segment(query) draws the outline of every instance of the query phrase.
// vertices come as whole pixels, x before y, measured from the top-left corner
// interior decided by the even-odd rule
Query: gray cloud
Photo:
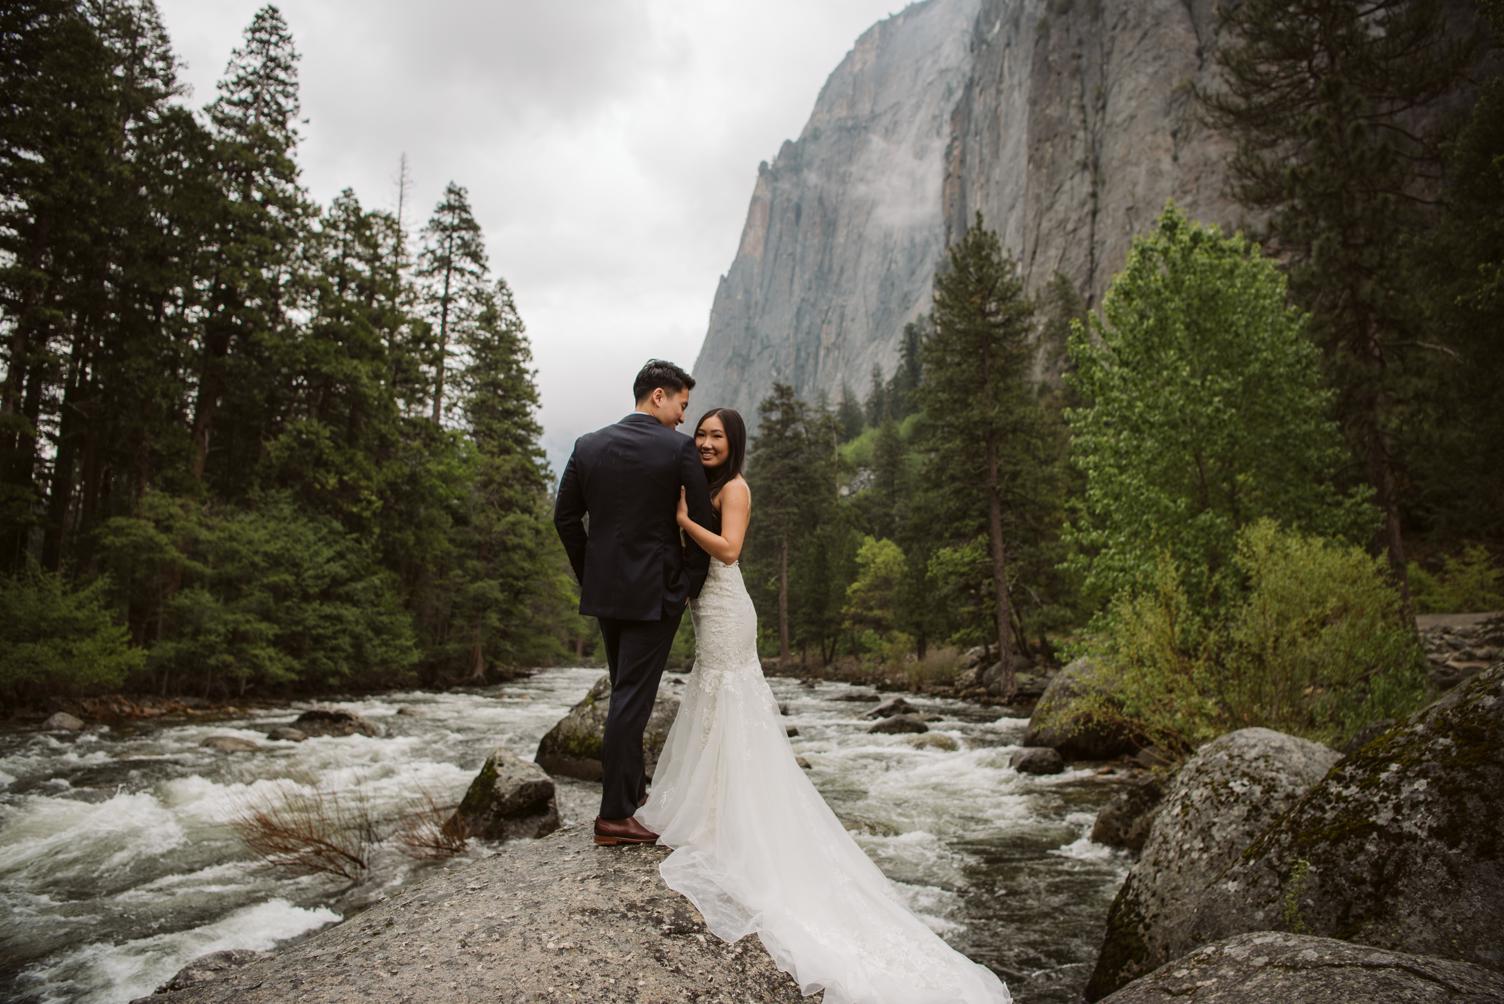
[[[407,223],[416,231],[450,179],[466,186],[487,237],[493,270],[509,280],[531,335],[543,399],[544,442],[557,462],[575,437],[630,410],[630,379],[644,359],[657,354],[690,366],[700,347],[718,277],[732,262],[759,160],[771,159],[784,139],[798,134],[826,77],[864,29],[889,13],[896,0],[777,0],[764,4],[614,0],[566,3],[522,2],[287,0],[280,5],[299,48],[305,128],[300,161],[311,193],[323,203],[349,185],[367,205],[394,208],[398,159],[406,152],[415,182]],[[258,6],[256,0],[157,0],[198,105],[213,98],[215,82]]]

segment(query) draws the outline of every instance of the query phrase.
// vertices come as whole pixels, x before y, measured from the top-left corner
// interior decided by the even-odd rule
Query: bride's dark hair
[[[695,438],[706,420],[712,417],[718,417],[722,423],[728,447],[727,460],[719,466],[708,471],[710,493],[713,498],[724,485],[743,471],[746,453],[746,432],[744,420],[737,411],[727,408],[712,408],[700,417],[695,428]]]

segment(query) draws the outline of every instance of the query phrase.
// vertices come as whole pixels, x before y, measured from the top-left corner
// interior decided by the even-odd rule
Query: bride
[[[741,473],[745,457],[745,426],[738,412],[714,408],[699,420],[694,439],[709,480],[715,516],[709,529],[692,522],[681,500],[677,522],[711,557],[709,576],[692,608],[697,657],[657,766],[651,795],[635,816],[673,852],[659,866],[667,885],[692,900],[713,932],[729,942],[756,932],[777,965],[793,976],[806,996],[823,989],[825,1004],[1011,1002],[1007,988],[994,973],[953,950],[905,906],[897,891],[854,841],[797,764],[756,652],[756,615],[738,566],[751,511],[750,493]]]

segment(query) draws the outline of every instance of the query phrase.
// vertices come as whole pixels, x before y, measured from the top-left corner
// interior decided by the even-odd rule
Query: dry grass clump
[[[438,860],[464,851],[468,835],[463,822],[453,817],[454,806],[444,804],[432,791],[420,787],[416,805],[398,815],[395,826],[386,832],[363,791],[335,792],[320,788],[311,779],[301,779],[295,788],[283,789],[264,801],[244,805],[230,823],[244,844],[260,858],[281,871],[299,875],[326,874],[357,883],[367,875],[374,847],[394,835],[398,850],[418,860]]]

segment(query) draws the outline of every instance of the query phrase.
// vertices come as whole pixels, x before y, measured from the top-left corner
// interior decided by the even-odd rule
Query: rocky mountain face
[[[1151,0],[1112,5],[1096,0],[924,0],[868,29],[828,80],[802,133],[760,169],[737,256],[717,289],[705,343],[695,366],[697,404],[735,406],[755,425],[757,403],[777,380],[790,383],[804,399],[837,398],[844,382],[864,395],[874,363],[891,374],[905,323],[929,309],[933,275],[947,244],[979,211],[1021,263],[1032,291],[1064,273],[1089,302],[1096,302],[1124,258],[1131,238],[1149,224],[1171,196],[1198,219],[1231,225],[1237,210],[1222,193],[1227,143],[1196,123],[1190,88],[1209,74],[1213,0]]]

